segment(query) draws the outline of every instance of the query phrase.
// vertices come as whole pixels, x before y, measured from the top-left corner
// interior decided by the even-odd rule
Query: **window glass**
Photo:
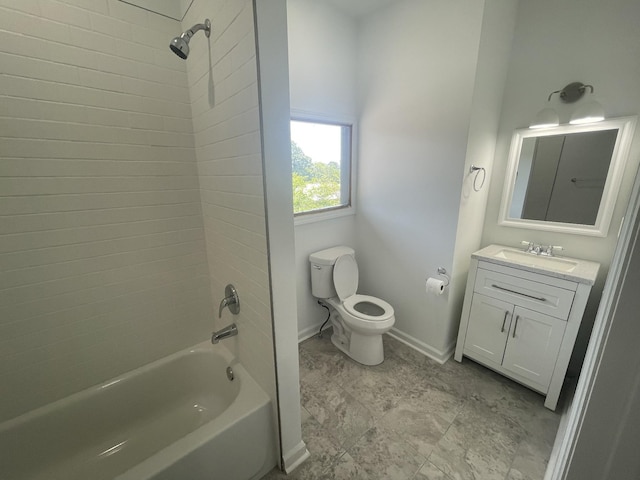
[[[348,207],[351,203],[351,125],[296,119],[291,121],[292,188],[293,192],[294,214],[297,215]]]

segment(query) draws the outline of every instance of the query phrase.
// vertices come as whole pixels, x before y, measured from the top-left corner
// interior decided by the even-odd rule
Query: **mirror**
[[[568,125],[540,130],[528,129],[515,130],[512,140],[500,212],[499,225],[596,236],[607,236],[611,218],[636,122],[636,117],[624,117],[587,125]]]

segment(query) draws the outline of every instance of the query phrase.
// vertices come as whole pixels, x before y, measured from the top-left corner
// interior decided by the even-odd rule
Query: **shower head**
[[[183,59],[187,59],[189,52],[189,43],[193,35],[200,30],[204,30],[206,37],[210,37],[211,27],[211,23],[209,19],[206,19],[204,24],[196,24],[179,36],[172,39],[170,45],[171,50],[178,56]]]

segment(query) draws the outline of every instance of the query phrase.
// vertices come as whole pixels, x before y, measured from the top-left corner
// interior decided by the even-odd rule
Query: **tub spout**
[[[235,323],[234,323],[218,331],[212,333],[212,337],[211,340],[212,344],[217,344],[219,341],[229,337],[236,336],[238,333],[237,327]]]

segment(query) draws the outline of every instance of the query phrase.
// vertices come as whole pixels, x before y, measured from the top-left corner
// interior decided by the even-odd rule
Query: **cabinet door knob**
[[[515,323],[512,336],[514,339],[516,335],[517,324],[518,326],[519,315],[517,315],[515,321]]]
[[[504,333],[506,321],[507,317],[509,313],[508,309],[506,312],[505,310],[505,314],[504,316],[502,325],[501,329],[501,333]]]

